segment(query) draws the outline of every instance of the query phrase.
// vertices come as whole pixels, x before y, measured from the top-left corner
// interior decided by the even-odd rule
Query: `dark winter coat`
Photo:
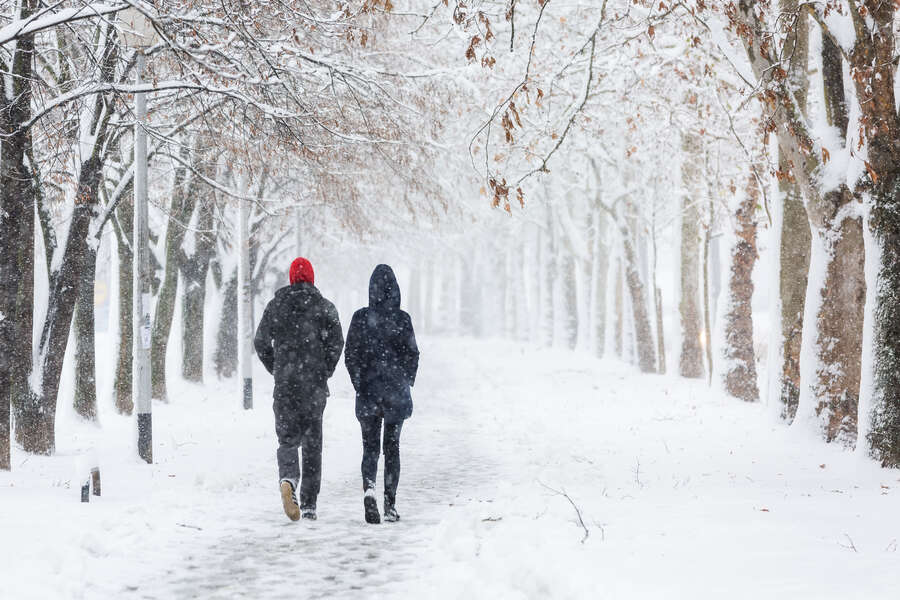
[[[311,417],[321,416],[328,393],[327,381],[332,375],[340,357],[344,342],[338,312],[332,303],[323,297],[315,286],[306,282],[299,282],[278,290],[267,306],[257,329],[254,343],[257,354],[268,371],[274,376],[276,413],[280,404],[298,416]]]
[[[415,381],[419,355],[410,315],[400,309],[400,290],[392,269],[386,265],[378,265],[371,276],[369,288],[369,306],[358,310],[353,316],[348,332],[345,353],[345,362],[356,392],[356,414],[358,418],[374,416],[383,417],[387,423],[398,423],[411,416],[413,407],[410,390]]]

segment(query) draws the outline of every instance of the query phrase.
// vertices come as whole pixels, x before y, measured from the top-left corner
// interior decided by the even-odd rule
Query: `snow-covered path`
[[[244,413],[228,383],[199,388],[179,383],[171,404],[155,408],[156,462],[152,467],[137,462],[131,450],[132,421],[105,413],[101,429],[61,417],[58,455],[50,459],[14,454],[14,473],[0,475],[0,579],[10,583],[10,598],[278,598],[299,595],[312,598],[501,598],[893,598],[900,583],[900,512],[895,501],[900,474],[813,440],[770,419],[765,406],[743,404],[710,392],[703,383],[636,374],[627,366],[561,351],[532,350],[511,343],[432,339],[422,341],[422,369],[415,392],[416,412],[404,428],[401,445],[403,468],[398,504],[403,520],[375,527],[363,524],[359,476],[360,443],[346,372],[337,372],[326,414],[323,489],[319,499],[319,521],[291,523],[282,515],[277,490],[268,377],[257,370],[256,410]],[[78,503],[76,463],[93,446],[103,468],[104,496],[88,504]]]
[[[282,514],[278,492],[272,481],[273,464],[271,418],[267,413],[263,443],[252,461],[240,465],[243,479],[257,483],[232,496],[213,510],[222,512],[223,521],[212,534],[187,543],[182,559],[162,578],[142,588],[140,597],[163,599],[175,597],[250,598],[278,597],[286,585],[308,598],[357,598],[363,589],[378,596],[400,594],[420,568],[420,558],[450,505],[470,500],[474,487],[500,474],[497,465],[476,450],[470,411],[452,409],[458,389],[442,387],[438,379],[451,374],[454,365],[441,363],[425,369],[419,383],[423,399],[402,437],[403,470],[398,505],[402,515],[401,522],[372,527],[363,522],[359,464],[361,447],[348,390],[342,383],[345,373],[340,373],[326,418],[323,488],[318,501],[320,521],[291,523]],[[208,521],[198,512],[195,523]]]

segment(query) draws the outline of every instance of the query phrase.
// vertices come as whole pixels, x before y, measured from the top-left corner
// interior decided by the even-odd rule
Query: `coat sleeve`
[[[273,343],[274,339],[271,330],[271,310],[268,305],[264,312],[257,329],[254,340],[254,345],[257,355],[269,373],[272,374],[274,367],[274,352]]]
[[[321,338],[325,352],[326,365],[329,377],[333,374],[341,355],[344,345],[344,339],[338,313],[334,305],[329,303],[326,309],[325,316],[325,321],[320,333]]]
[[[363,356],[362,341],[361,337],[362,333],[361,328],[362,324],[360,313],[356,312],[352,317],[350,326],[348,330],[346,345],[344,354],[345,358],[345,364],[355,391],[359,392],[362,379]]]
[[[410,386],[414,386],[418,368],[419,352],[411,319],[407,313],[406,317],[405,328],[406,329],[404,355],[404,370]]]

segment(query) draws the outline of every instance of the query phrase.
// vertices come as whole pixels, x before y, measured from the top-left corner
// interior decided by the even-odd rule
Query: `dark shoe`
[[[400,516],[393,505],[386,504],[384,508],[384,520],[387,522],[395,522],[400,520]]]
[[[380,524],[381,520],[377,505],[374,489],[371,488],[366,491],[364,498],[365,518],[366,522],[370,524]]]
[[[317,520],[317,514],[315,508],[306,508],[301,510],[301,515],[303,519],[312,520]]]
[[[282,503],[285,514],[293,521],[299,520],[301,515],[294,488],[291,482],[287,481],[282,481],[280,487]]]

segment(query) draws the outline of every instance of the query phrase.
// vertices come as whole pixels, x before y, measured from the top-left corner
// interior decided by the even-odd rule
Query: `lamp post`
[[[132,375],[133,395],[137,409],[138,455],[148,463],[152,463],[152,413],[150,359],[151,335],[151,276],[150,269],[147,188],[146,92],[136,91],[135,98],[134,164],[135,168],[134,179],[133,274],[133,360]],[[141,86],[145,60],[145,49],[156,41],[157,35],[152,23],[146,16],[132,6],[119,14],[121,36],[126,45],[136,49],[136,86]]]
[[[254,353],[253,344],[252,275],[250,268],[250,224],[251,208],[250,201],[245,198],[240,200],[239,216],[239,361],[242,384],[243,409],[248,410],[253,408],[252,363]],[[248,178],[244,174],[242,188],[246,193],[250,188]]]

